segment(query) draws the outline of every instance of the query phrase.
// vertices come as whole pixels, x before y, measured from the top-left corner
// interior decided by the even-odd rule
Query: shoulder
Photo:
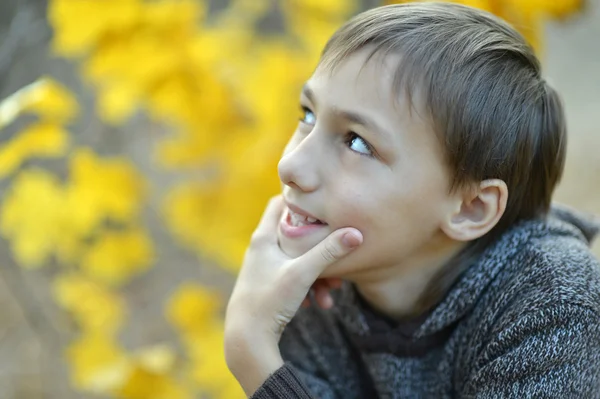
[[[600,387],[600,265],[583,242],[568,236],[550,236],[546,237],[534,237],[507,266],[493,283],[478,307],[476,322],[480,327],[477,340],[479,344],[472,344],[474,358],[465,391],[485,397],[494,397],[498,394],[518,393],[520,397],[543,395],[567,395],[576,394],[580,397],[591,398]]]
[[[600,264],[591,252],[586,243],[575,237],[571,236],[550,235],[532,238],[522,251],[506,269],[504,275],[506,289],[514,293],[518,302],[513,305],[529,310],[560,305],[582,307],[600,315]]]
[[[498,273],[482,288],[483,294],[476,304],[468,320],[469,325],[479,325],[479,334],[495,334],[519,320],[529,320],[529,316],[534,313],[562,315],[565,319],[569,312],[582,312],[590,315],[590,322],[600,323],[600,264],[591,252],[586,241],[567,225],[557,224],[543,225],[538,228],[529,230],[530,234],[522,240],[509,258],[504,258],[504,264]],[[494,250],[501,255],[513,250],[510,245],[503,245]]]
[[[479,315],[485,314],[489,332],[496,333],[512,326],[529,322],[533,323],[540,322],[552,323],[552,318],[556,322],[567,322],[569,317],[578,317],[600,329],[600,264],[584,241],[572,234],[539,234],[531,237],[491,284],[479,306]],[[539,321],[532,316],[540,317]]]

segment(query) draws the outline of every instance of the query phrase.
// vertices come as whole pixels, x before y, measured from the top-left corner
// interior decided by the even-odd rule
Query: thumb
[[[311,280],[305,282],[310,286],[326,268],[351,252],[362,244],[363,238],[361,232],[354,228],[337,229],[305,254],[295,259],[294,263],[296,267],[300,267],[307,272],[305,276]]]

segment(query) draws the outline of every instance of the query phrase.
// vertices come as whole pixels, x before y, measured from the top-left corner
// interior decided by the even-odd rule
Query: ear
[[[472,188],[461,194],[455,209],[448,217],[441,229],[451,238],[458,241],[471,241],[483,236],[491,230],[496,225],[503,215],[505,211],[508,197],[508,188],[504,181],[497,179],[483,180],[477,187]]]

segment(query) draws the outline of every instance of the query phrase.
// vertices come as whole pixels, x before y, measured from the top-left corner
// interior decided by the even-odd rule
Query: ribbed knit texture
[[[269,377],[269,379],[254,393],[253,397],[258,398],[279,398],[302,399],[311,399],[313,397],[308,389],[302,382],[299,377],[294,371],[293,366],[286,364]]]
[[[353,286],[347,283],[335,295],[336,306],[329,311],[317,308],[301,309],[285,330],[280,343],[280,349],[286,365],[274,373],[252,397],[256,399],[277,398],[483,398],[600,398],[600,265],[589,250],[589,243],[598,230],[597,224],[563,208],[554,207],[551,219],[540,221],[523,221],[514,226],[484,252],[478,261],[467,269],[442,301],[415,326],[389,326],[386,331],[383,323],[373,323],[373,315],[362,305]]]

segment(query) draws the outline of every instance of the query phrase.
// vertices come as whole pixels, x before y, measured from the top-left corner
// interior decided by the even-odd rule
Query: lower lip
[[[283,235],[289,238],[297,238],[305,236],[313,233],[327,226],[327,224],[315,224],[299,226],[295,226],[291,225],[290,215],[288,210],[285,218],[282,219],[280,223],[280,229]]]

